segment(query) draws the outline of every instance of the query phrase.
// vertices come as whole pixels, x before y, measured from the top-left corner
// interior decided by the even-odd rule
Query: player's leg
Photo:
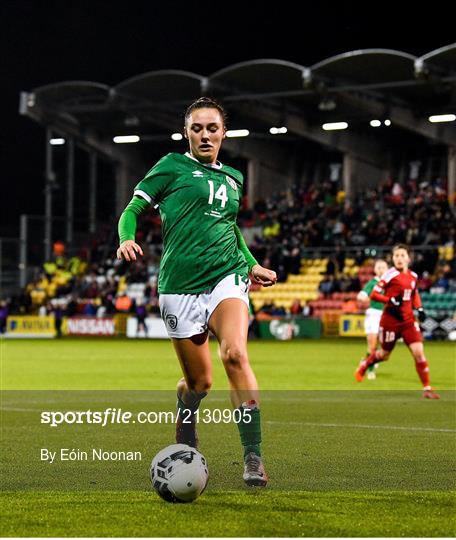
[[[244,402],[252,400],[258,401],[258,386],[257,381],[249,362],[247,353],[248,311],[244,302],[236,298],[227,298],[218,304],[211,316],[209,322],[209,327],[219,341],[219,353],[229,380],[231,391],[231,399],[234,407],[238,407]]]
[[[404,341],[408,347],[414,359],[417,373],[423,385],[423,397],[429,399],[438,399],[440,398],[439,394],[435,393],[432,389],[430,382],[429,366],[426,358],[424,352],[423,338],[419,329],[419,325],[415,322],[414,324],[409,326],[403,333]]]
[[[176,425],[176,442],[190,445],[196,448],[198,444],[198,439],[195,420],[195,414],[200,405],[202,398],[206,396],[212,384],[212,366],[208,342],[208,336],[207,332],[188,338],[178,339],[173,337],[172,341],[181,366],[184,377],[177,384],[178,414]]]
[[[358,382],[362,381],[367,370],[370,366],[388,360],[391,353],[394,348],[396,341],[400,336],[396,328],[392,328],[383,326],[380,326],[378,335],[381,347],[379,350],[375,350],[365,359],[360,362],[358,367],[355,372],[355,377]]]
[[[207,330],[204,315],[204,311],[200,302],[200,295],[182,294],[160,294],[159,300],[161,315],[173,344],[181,366],[184,378],[178,382],[177,390],[178,394],[176,432],[176,442],[184,443],[196,447],[198,443],[196,429],[195,414],[202,399],[210,388],[212,380],[212,365],[209,351]]]
[[[238,424],[239,431],[244,451],[244,459],[245,465],[243,479],[249,485],[265,486],[268,480],[261,458],[261,428],[258,385],[256,378],[250,365],[247,353],[248,309],[246,303],[238,298],[226,298],[219,303],[212,313],[209,320],[209,327],[216,337],[219,343],[219,352],[228,377],[231,390],[231,398],[233,405],[241,411],[241,420]]]
[[[376,351],[378,340],[379,327],[382,314],[381,310],[370,308],[366,311],[364,323],[364,329],[366,334],[367,344],[367,354],[362,360],[366,360]],[[375,369],[379,366],[377,362],[368,366],[367,371],[367,379],[375,379],[376,377]]]
[[[377,347],[378,337],[378,333],[368,333],[366,337],[367,341],[367,347],[368,351],[366,357],[367,358],[375,352]],[[378,364],[379,363],[370,365],[367,369],[367,378],[370,380],[374,380],[376,377],[375,369]]]

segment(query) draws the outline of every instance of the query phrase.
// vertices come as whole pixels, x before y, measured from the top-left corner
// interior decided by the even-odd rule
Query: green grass
[[[405,537],[451,537],[454,533],[454,502],[447,495],[431,492],[381,492],[377,493],[297,492],[272,493],[265,491],[260,493],[230,492],[211,492],[190,505],[170,506],[147,493],[56,493],[6,494],[2,501],[2,513],[9,518],[2,523],[2,536],[120,536],[173,537],[177,536],[284,537],[318,536]]]
[[[1,384],[3,389],[144,389],[165,390],[174,389],[177,379],[181,377],[180,370],[173,348],[168,341],[160,341],[92,339],[65,339],[61,341],[47,340],[0,341],[1,370]],[[399,343],[389,361],[380,367],[382,375],[373,385],[367,381],[361,385],[354,382],[353,372],[361,357],[365,355],[364,341],[342,338],[329,340],[313,340],[294,342],[256,341],[249,344],[250,359],[262,389],[309,390],[364,390],[368,387],[380,390],[411,390],[420,388],[413,361],[404,345]],[[438,389],[454,389],[456,385],[456,356],[454,343],[435,343],[429,342],[424,346],[430,365],[432,382]],[[221,363],[217,356],[216,345],[212,342],[214,377],[213,389],[227,389],[228,385]]]
[[[399,345],[388,363],[379,367],[377,380],[354,384],[353,370],[365,350],[362,340],[331,340],[288,342],[252,342],[248,349],[263,392],[262,397],[264,455],[271,481],[266,490],[244,488],[241,477],[242,464],[236,427],[231,424],[200,424],[201,450],[209,461],[210,481],[206,493],[192,505],[171,505],[160,500],[149,488],[148,465],[155,452],[173,441],[173,425],[85,426],[76,425],[53,428],[39,424],[41,410],[102,410],[109,406],[132,411],[173,410],[175,384],[181,373],[169,342],[86,340],[69,339],[60,341],[10,341],[1,343],[2,427],[2,490],[0,534],[6,536],[452,536],[456,533],[455,512],[456,429],[455,422],[455,346],[448,343],[425,343],[434,386],[443,392],[441,401],[421,401],[420,386],[411,357],[404,346]],[[39,448],[98,448],[139,450],[144,454],[141,462],[58,462],[52,465],[39,461]],[[226,379],[214,346],[214,389],[203,405],[208,409],[229,407]]]

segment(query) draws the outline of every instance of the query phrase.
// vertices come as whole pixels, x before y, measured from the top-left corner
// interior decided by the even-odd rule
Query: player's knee
[[[244,366],[248,361],[247,354],[245,347],[234,345],[227,347],[221,351],[222,360],[227,370],[242,370]]]
[[[424,353],[417,353],[413,355],[414,357],[415,363],[420,364],[425,363],[426,361],[426,357],[425,359]]]
[[[195,391],[199,394],[204,393],[208,393],[211,388],[212,384],[212,379],[207,377],[206,378],[199,380],[195,386]]]
[[[192,380],[188,381],[187,385],[189,390],[197,394],[204,393],[208,393],[212,385],[212,379],[209,375],[205,375]]]

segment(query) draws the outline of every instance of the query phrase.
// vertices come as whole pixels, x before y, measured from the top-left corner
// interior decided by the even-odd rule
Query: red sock
[[[383,361],[383,358],[379,357],[380,351],[377,350],[372,353],[362,362],[363,370],[365,372],[369,366],[370,366],[376,363]]]
[[[415,360],[415,362],[416,370],[421,381],[424,387],[430,387],[429,367],[426,359],[423,356],[423,358],[419,360]]]

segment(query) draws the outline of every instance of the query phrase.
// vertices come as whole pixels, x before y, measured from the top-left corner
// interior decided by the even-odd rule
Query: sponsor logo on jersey
[[[192,175],[195,177],[200,177],[204,176],[204,173],[202,171],[196,170],[192,172]]]
[[[166,323],[169,327],[171,330],[175,330],[177,326],[178,320],[176,316],[171,314],[166,316]]]
[[[225,176],[226,181],[227,181],[232,188],[236,191],[237,191],[237,187],[236,183],[233,179],[228,176]]]
[[[222,214],[220,212],[213,210],[209,211],[211,212],[205,212],[204,215],[220,218],[218,217],[222,217]]]

